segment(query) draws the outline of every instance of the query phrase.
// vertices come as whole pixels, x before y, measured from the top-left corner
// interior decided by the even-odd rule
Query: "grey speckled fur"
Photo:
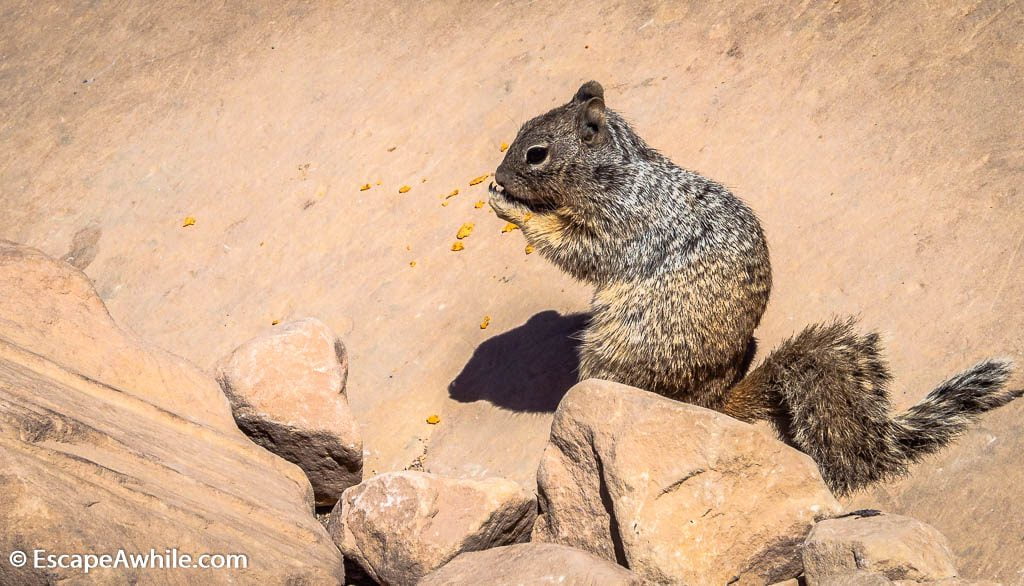
[[[722,185],[679,167],[646,144],[617,113],[605,107],[603,89],[595,81],[583,85],[570,102],[524,124],[497,171],[489,202],[500,217],[519,226],[529,243],[561,269],[595,287],[591,320],[582,338],[580,378],[600,378],[637,386],[672,398],[719,410],[745,420],[774,418],[787,439],[816,459],[829,486],[843,494],[868,483],[904,473],[908,463],[947,444],[974,416],[1008,402],[1021,394],[1003,390],[1010,364],[989,360],[941,385],[920,404],[895,418],[889,416],[888,369],[879,355],[877,335],[858,336],[851,320],[811,327],[783,344],[744,379],[745,356],[766,306],[771,288],[770,262],[764,234],[754,213]]]

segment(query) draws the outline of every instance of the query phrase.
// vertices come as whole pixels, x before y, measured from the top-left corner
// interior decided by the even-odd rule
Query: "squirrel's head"
[[[522,126],[494,175],[498,188],[492,188],[492,195],[503,198],[527,208],[532,212],[541,213],[569,205],[592,189],[590,179],[595,169],[615,160],[615,147],[609,124],[614,113],[605,108],[603,87],[597,82],[591,81],[582,85],[569,102],[527,122]]]

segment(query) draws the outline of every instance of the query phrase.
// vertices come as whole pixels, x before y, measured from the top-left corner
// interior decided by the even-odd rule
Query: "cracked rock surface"
[[[725,583],[736,578],[770,584],[799,575],[801,567],[797,551],[816,520],[840,513],[841,507],[824,485],[814,463],[807,456],[779,442],[766,431],[706,409],[670,400],[648,392],[607,381],[587,380],[573,387],[559,405],[537,478],[541,513],[534,530],[534,539],[573,546],[618,563],[655,583]]]

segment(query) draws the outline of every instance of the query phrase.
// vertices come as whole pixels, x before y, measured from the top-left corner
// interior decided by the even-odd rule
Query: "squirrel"
[[[843,496],[874,482],[905,475],[908,465],[950,443],[975,418],[1024,394],[1004,389],[1012,368],[1009,360],[988,359],[940,384],[922,401],[902,414],[890,416],[889,384],[891,376],[876,333],[858,334],[853,317],[811,326],[781,344],[747,375],[756,329],[766,308],[773,280],[764,231],[752,210],[722,185],[678,166],[646,144],[618,113],[606,107],[602,85],[593,81],[583,84],[569,102],[523,124],[489,186],[490,204],[499,217],[519,227],[529,244],[559,268],[594,288],[590,319],[581,336],[579,379],[598,378],[623,383],[718,411],[747,422],[764,419],[774,422],[783,439],[813,458],[832,492]]]

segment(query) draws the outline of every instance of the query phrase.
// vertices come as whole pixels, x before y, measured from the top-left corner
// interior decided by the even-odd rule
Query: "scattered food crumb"
[[[415,260],[411,261],[410,260],[409,266],[411,267],[415,267],[417,263],[416,262]]]
[[[376,185],[378,186],[382,185],[382,181],[378,181],[380,180],[376,181]]]
[[[410,191],[411,187],[407,185],[404,185],[399,188],[398,192],[401,193],[406,193]]]
[[[421,181],[421,183],[426,183],[427,181],[427,179],[426,178],[422,178]]]
[[[440,418],[438,415],[434,414],[427,417],[426,420],[427,423],[433,425],[440,423]]]
[[[456,241],[458,242],[453,243],[451,249],[453,251],[460,251],[464,249],[464,244],[460,241]]]
[[[506,143],[502,142],[500,146],[500,152],[505,152],[509,147],[510,146]]]
[[[509,222],[502,228],[501,232],[503,233],[507,233],[512,231],[518,229],[518,226],[510,222]]]
[[[406,245],[406,250],[409,251],[411,251],[411,245],[406,244],[408,245]]]
[[[266,242],[262,241],[259,243],[259,247],[260,245],[261,247],[265,245],[265,243]]]
[[[525,254],[530,254],[534,252],[535,248],[531,245],[527,245],[525,248]]]
[[[388,147],[387,152],[392,152],[396,150],[398,148],[395,146],[393,146],[389,148]]]
[[[182,227],[186,227],[195,225],[196,221],[195,217],[192,216],[188,216],[183,219]]]
[[[279,324],[280,322],[280,320],[276,319],[271,322],[272,327],[273,326],[275,326]]]
[[[485,329],[489,326],[491,319],[489,315],[485,315],[481,323],[480,324],[480,329]]]
[[[477,209],[479,209],[483,207],[485,204],[485,202],[481,200],[479,200],[474,204],[474,208]]]
[[[371,185],[369,183],[365,183],[367,184],[363,184],[360,188],[360,191],[365,191],[371,189]]]
[[[472,232],[474,227],[474,223],[468,222],[462,225],[459,229],[457,233],[456,238],[460,240],[465,238],[469,236]]]
[[[491,174],[487,174],[480,176],[473,179],[469,182],[469,185],[472,186],[479,184],[486,180],[490,175]]]
[[[459,194],[459,189],[455,189],[447,195],[442,196],[444,200],[441,205],[446,208],[449,204],[449,200]]]

